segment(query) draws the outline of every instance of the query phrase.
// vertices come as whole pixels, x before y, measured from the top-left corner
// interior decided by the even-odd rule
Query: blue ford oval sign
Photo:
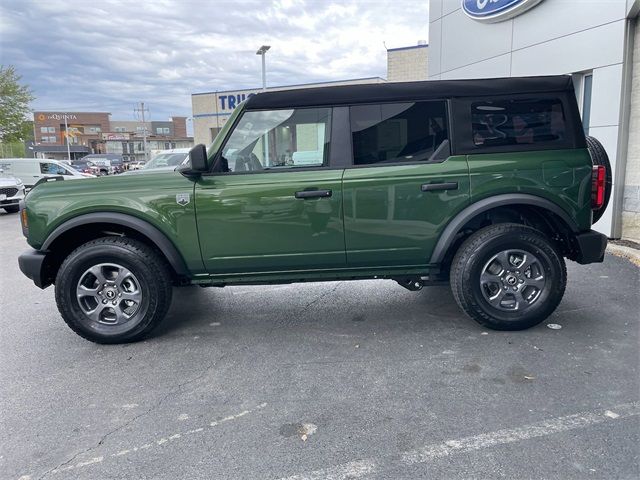
[[[481,22],[490,23],[502,21],[512,18],[523,13],[541,2],[543,0],[462,0],[462,7],[464,12],[473,19]]]

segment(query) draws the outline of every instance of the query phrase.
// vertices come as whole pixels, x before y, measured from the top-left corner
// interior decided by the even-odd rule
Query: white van
[[[79,172],[72,167],[56,160],[50,159],[11,158],[0,159],[0,168],[6,174],[20,179],[24,184],[27,189],[33,187],[40,179],[49,177],[62,176],[64,180],[72,180],[86,178],[95,176],[88,174]]]

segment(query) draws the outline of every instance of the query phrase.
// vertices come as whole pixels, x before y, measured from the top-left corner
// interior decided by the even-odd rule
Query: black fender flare
[[[72,229],[82,225],[101,223],[108,223],[122,226],[134,229],[150,239],[161,252],[174,270],[178,276],[189,276],[189,272],[182,256],[172,242],[157,228],[148,222],[132,215],[114,212],[97,212],[95,213],[83,214],[68,220],[57,227],[51,232],[42,245],[40,250],[47,251],[53,242],[64,233]]]
[[[543,208],[555,214],[561,219],[571,228],[572,232],[577,233],[579,229],[575,221],[571,218],[567,212],[560,207],[549,200],[535,195],[527,194],[503,194],[485,198],[469,205],[456,215],[447,225],[440,236],[431,256],[429,264],[438,264],[442,262],[448,250],[455,240],[456,236],[460,230],[466,223],[479,214],[497,207],[509,205],[529,205]]]

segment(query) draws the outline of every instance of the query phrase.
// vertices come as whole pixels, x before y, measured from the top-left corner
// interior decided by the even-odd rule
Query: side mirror
[[[190,165],[190,169],[194,172],[203,173],[208,170],[207,165],[207,156],[206,147],[202,144],[198,144],[191,149],[189,153]]]

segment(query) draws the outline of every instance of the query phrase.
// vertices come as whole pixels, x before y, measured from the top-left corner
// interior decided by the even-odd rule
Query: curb
[[[635,265],[640,267],[640,250],[620,245],[609,243],[606,249],[607,253],[620,257],[625,258],[635,264]]]

